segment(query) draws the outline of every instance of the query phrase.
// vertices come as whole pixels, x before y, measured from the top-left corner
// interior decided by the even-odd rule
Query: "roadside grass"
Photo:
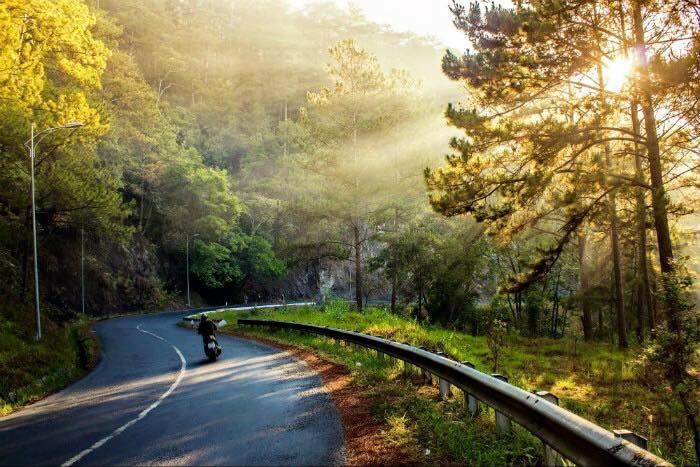
[[[62,327],[57,325],[45,316],[42,321],[42,341],[36,341],[33,337],[33,321],[25,317],[32,316],[32,310],[18,305],[13,307],[8,306],[0,311],[0,416],[6,415],[25,405],[40,399],[64,387],[73,381],[83,376],[96,364],[99,353],[97,343],[90,332],[88,320],[81,320]]]
[[[312,349],[352,369],[353,380],[365,391],[383,401],[375,410],[376,416],[393,428],[385,436],[392,442],[416,442],[429,451],[428,458],[482,465],[535,464],[541,461],[541,443],[518,426],[513,439],[496,438],[493,412],[471,420],[464,409],[461,395],[445,402],[438,402],[436,389],[419,386],[419,376],[412,384],[402,377],[399,367],[377,357],[375,353],[348,345],[335,345],[331,339],[294,332],[236,326],[236,319],[250,317],[285,320],[334,327],[368,333],[442,352],[455,360],[472,362],[480,372],[492,373],[492,364],[485,338],[434,326],[423,326],[411,320],[376,307],[369,307],[361,313],[354,311],[344,302],[331,302],[323,309],[311,306],[219,312],[211,317],[227,319],[229,329]],[[610,430],[626,428],[648,438],[650,451],[678,465],[694,465],[692,439],[672,400],[666,395],[652,391],[639,361],[640,349],[634,348],[623,352],[606,343],[589,343],[564,339],[530,339],[509,335],[497,372],[507,375],[510,383],[529,391],[546,390],[558,396],[563,407]]]

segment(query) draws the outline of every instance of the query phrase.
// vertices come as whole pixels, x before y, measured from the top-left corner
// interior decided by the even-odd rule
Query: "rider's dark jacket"
[[[198,334],[202,335],[205,339],[214,334],[217,328],[216,324],[212,321],[208,319],[200,320],[198,328]]]

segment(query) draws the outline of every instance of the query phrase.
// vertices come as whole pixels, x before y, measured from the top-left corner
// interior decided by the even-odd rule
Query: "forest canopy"
[[[4,288],[21,301],[31,297],[31,206],[26,143],[33,123],[37,132],[79,120],[84,126],[41,133],[35,162],[41,291],[48,303],[78,309],[80,242],[87,237],[87,309],[98,315],[112,309],[158,308],[186,299],[188,265],[194,299],[203,304],[322,296],[323,289],[353,300],[359,309],[371,298],[406,308],[417,318],[484,332],[493,319],[503,319],[524,333],[556,337],[581,331],[586,339],[614,337],[625,347],[631,329],[639,343],[669,318],[659,300],[674,264],[692,249],[697,165],[694,104],[695,27],[684,4],[639,8],[659,26],[638,25],[635,6],[572,2],[572,11],[537,4],[506,7],[453,4],[455,24],[473,44],[470,51],[446,50],[432,40],[371,23],[358,9],[313,3],[300,10],[278,1],[244,1],[45,2],[36,0],[2,3],[2,169],[0,191]],[[457,261],[446,274],[440,254]],[[441,168],[441,154],[453,150]]]
[[[409,105],[409,97],[383,96],[383,110],[370,117],[381,126],[364,136],[365,146],[384,129],[396,128],[393,135],[383,134],[383,148],[437,114],[441,105],[434,95],[446,95],[446,79],[436,83],[440,50],[435,42],[368,22],[358,11],[318,5],[300,11],[273,1],[187,2],[154,1],[150,2],[8,1],[0,5],[3,49],[0,93],[2,169],[1,207],[3,274],[11,279],[2,285],[21,301],[30,298],[32,250],[28,152],[24,145],[33,123],[37,133],[79,121],[82,127],[39,134],[35,160],[41,292],[47,302],[78,309],[80,238],[87,238],[87,309],[98,314],[117,309],[157,308],[184,298],[186,250],[191,249],[192,286],[198,301],[245,301],[314,294],[312,247],[314,235],[344,235],[340,226],[329,224],[326,233],[309,232],[307,205],[296,203],[313,193],[296,190],[296,177],[314,177],[304,159],[321,153],[325,140],[301,114],[312,105],[305,95],[321,91],[333,78],[323,69],[332,57],[334,44],[349,38],[379,67],[385,68],[387,88],[409,86],[425,90],[412,104],[420,103],[410,115],[395,106]],[[348,254],[343,247],[323,252],[342,262]],[[411,175],[415,182],[428,153],[427,149]],[[364,173],[382,166],[385,153],[375,152],[376,163]],[[376,49],[370,53],[362,48],[363,41]],[[430,144],[444,144],[436,134]],[[397,65],[409,66],[416,77]]]

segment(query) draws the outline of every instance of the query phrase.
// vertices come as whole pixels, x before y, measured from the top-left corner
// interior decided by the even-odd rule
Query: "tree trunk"
[[[142,192],[140,198],[139,216],[138,223],[138,231],[142,231],[143,229],[144,206],[145,200],[145,182],[142,186]]]
[[[641,146],[639,142],[635,140],[634,147],[635,177],[641,185],[635,187],[635,214],[637,249],[637,265],[638,269],[637,280],[637,294],[639,302],[637,308],[637,328],[636,332],[640,343],[643,341],[645,320],[652,337],[655,329],[654,309],[649,277],[648,258],[648,249],[646,229],[646,208],[645,189],[641,184],[646,182],[643,170]],[[634,94],[630,106],[632,133],[638,138],[642,139],[638,111],[639,103],[637,98],[638,90],[633,89]],[[624,4],[620,2],[619,7],[621,31],[625,47],[624,52],[626,58],[631,47],[626,35]]]
[[[517,315],[515,309],[513,305],[513,301],[511,298],[511,293],[506,295],[509,307],[509,308],[513,317],[513,322],[516,323],[518,322],[517,317]]]
[[[561,276],[561,268],[559,268],[555,284],[554,295],[554,299],[552,309],[552,337],[555,338],[557,333],[558,310],[559,306],[559,288]]]
[[[418,293],[418,306],[417,310],[416,315],[417,320],[420,320],[421,316],[421,313],[423,305],[422,298],[423,298],[422,287],[422,281],[419,280]]]
[[[363,272],[362,267],[360,230],[358,224],[353,224],[355,259],[355,300],[358,311],[361,311],[363,307]]]
[[[651,91],[643,23],[640,0],[633,0],[631,3],[633,11],[633,25],[635,40],[635,48],[637,52],[639,65],[639,80],[640,104],[644,119],[652,192],[652,203],[661,272],[665,275],[673,271],[673,250],[668,220],[667,203],[667,196],[664,186],[659,144],[654,109],[654,105]],[[674,332],[679,332],[680,326],[677,317],[678,311],[676,303],[666,303],[666,311],[670,329]],[[664,276],[661,281],[665,281]]]
[[[639,65],[639,80],[638,87],[640,94],[640,104],[644,118],[647,148],[652,191],[652,205],[658,248],[662,286],[669,286],[666,290],[673,291],[675,284],[666,283],[672,279],[668,276],[673,272],[673,249],[668,219],[667,196],[664,185],[660,151],[649,75],[645,36],[640,0],[632,0],[633,25],[635,42]],[[664,303],[669,330],[676,335],[678,340],[682,339],[680,315],[682,311],[680,301],[672,297]],[[672,359],[670,363],[672,376],[666,378],[676,391],[687,376],[687,369],[681,359]],[[686,417],[693,431],[696,462],[700,462],[700,437],[698,430],[697,421],[693,412],[688,410],[690,406],[683,396],[678,394],[686,412]]]
[[[624,295],[621,272],[621,256],[620,251],[618,219],[616,205],[616,190],[614,187],[609,194],[610,236],[613,267],[613,282],[615,305],[617,334],[619,348],[624,349],[628,347],[627,332],[625,320]],[[606,143],[604,147],[606,169],[611,170],[613,166],[611,155],[610,145]],[[604,83],[601,63],[598,66],[598,74],[600,89],[604,90]],[[601,99],[604,104],[605,98],[605,93],[601,90]]]
[[[628,348],[627,331],[625,321],[625,314],[623,288],[621,273],[621,259],[619,243],[618,222],[616,210],[616,202],[614,193],[611,193],[610,198],[611,230],[611,239],[615,296],[615,303],[617,323],[618,339],[618,346],[622,349]]]
[[[635,196],[638,274],[637,279],[639,303],[637,310],[637,332],[640,342],[643,340],[645,319],[646,314],[648,327],[653,335],[655,324],[650,285],[647,255],[648,251],[646,229],[646,204],[644,188],[640,186],[635,188]],[[644,181],[641,152],[638,143],[635,143],[635,176],[640,182]],[[641,134],[637,110],[639,104],[633,100],[631,108],[632,131],[637,135]]]
[[[585,296],[588,292],[589,286],[589,277],[585,257],[587,237],[585,230],[579,234],[578,241],[579,266],[580,272],[580,289],[581,297],[582,319],[582,324],[585,341],[591,341],[593,337],[592,315],[589,297]]]
[[[616,205],[616,199],[617,189],[613,186],[609,193],[610,234],[613,266],[613,286],[615,297],[616,324],[618,337],[618,346],[623,349],[628,347],[627,332],[625,321],[623,287],[621,273],[621,257],[620,253],[618,219]],[[606,106],[606,94],[602,63],[602,52],[598,56],[597,71],[597,77],[599,89],[599,98],[604,110]],[[613,167],[610,145],[606,142],[604,146],[605,162],[605,169],[610,172]],[[594,4],[594,20],[597,27],[598,20],[597,11]],[[598,38],[598,32],[596,32],[597,48],[600,49],[600,44]],[[605,122],[603,117],[603,125]]]
[[[391,309],[392,313],[396,312],[397,291],[398,279],[398,272],[395,263],[391,275]],[[396,234],[398,227],[398,208],[395,207],[394,211],[394,215],[393,224],[394,231]]]
[[[315,274],[316,272],[316,284],[318,296],[317,301],[318,306],[325,306],[325,298],[323,294],[321,276],[322,271],[321,266],[321,260],[319,252],[317,246],[316,251],[317,257],[315,263],[316,269]]]
[[[693,435],[696,459],[697,462],[700,462],[700,428],[698,423],[695,405],[690,401],[688,399],[688,394],[680,393],[679,397],[685,413]]]

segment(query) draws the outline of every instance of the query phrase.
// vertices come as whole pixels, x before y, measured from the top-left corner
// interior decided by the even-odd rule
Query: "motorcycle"
[[[209,361],[214,362],[218,357],[221,354],[222,350],[221,346],[219,345],[215,335],[211,335],[207,337],[206,342],[204,348],[205,353],[209,360]]]

